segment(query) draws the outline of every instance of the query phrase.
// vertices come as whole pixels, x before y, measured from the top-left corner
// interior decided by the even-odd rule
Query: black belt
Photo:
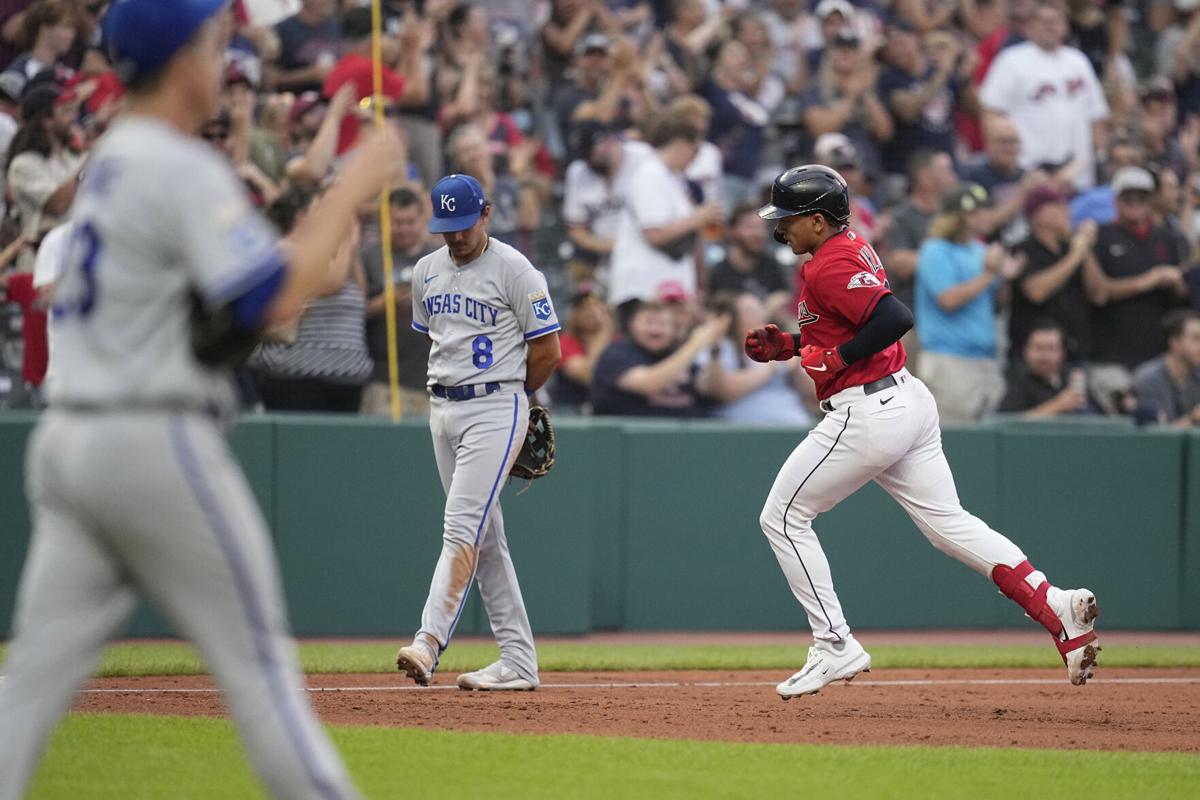
[[[456,401],[470,400],[476,397],[488,395],[501,390],[501,384],[497,382],[490,382],[485,384],[458,386],[444,386],[436,383],[429,388],[435,397]]]
[[[867,384],[863,385],[864,395],[870,395],[897,385],[898,381],[892,374]]]
[[[870,395],[898,385],[898,381],[894,374],[892,374],[862,386],[865,395]],[[834,408],[830,400],[827,399],[820,402],[821,411],[832,412]]]

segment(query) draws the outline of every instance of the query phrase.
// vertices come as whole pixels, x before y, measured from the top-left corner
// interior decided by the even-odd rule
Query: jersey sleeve
[[[427,284],[425,277],[429,270],[428,262],[423,258],[413,270],[411,287],[412,291],[412,318],[411,327],[418,332],[425,334],[429,334],[429,314],[424,302]]]
[[[840,316],[852,326],[858,327],[868,318],[880,299],[891,292],[884,282],[883,273],[871,267],[866,260],[859,260],[851,250],[846,250],[819,271],[815,277],[815,285],[810,289],[816,293],[824,307]]]
[[[521,272],[512,279],[509,289],[509,302],[527,341],[558,331],[561,327],[543,276],[536,269],[530,268]]]
[[[211,309],[221,308],[269,281],[278,283],[285,268],[285,258],[274,229],[251,206],[236,176],[221,163],[202,161],[194,166],[186,177],[188,202],[175,205],[174,230],[167,232],[172,237],[185,269],[194,283],[205,305]]]

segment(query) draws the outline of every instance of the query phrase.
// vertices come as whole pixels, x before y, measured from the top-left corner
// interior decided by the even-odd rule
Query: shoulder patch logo
[[[851,289],[867,287],[878,287],[882,285],[879,279],[870,272],[865,271],[855,274],[847,285],[847,289]]]
[[[533,311],[536,318],[542,321],[548,321],[553,314],[553,311],[550,299],[544,291],[539,290],[528,294],[528,297]]]

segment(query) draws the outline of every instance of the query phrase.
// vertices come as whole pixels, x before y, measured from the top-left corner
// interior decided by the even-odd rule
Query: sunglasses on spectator
[[[225,127],[214,127],[203,130],[201,134],[203,139],[207,141],[214,142],[223,141],[228,139],[230,135],[230,130]]]

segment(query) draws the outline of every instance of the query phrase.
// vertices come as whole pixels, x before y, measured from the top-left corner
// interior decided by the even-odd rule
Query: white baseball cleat
[[[537,688],[537,684],[524,678],[501,661],[497,661],[477,671],[461,674],[457,680],[457,684],[461,689],[485,691],[531,691]]]
[[[418,643],[400,648],[396,660],[397,668],[418,684],[424,686],[430,685],[435,665],[435,660],[429,653],[427,648]]]
[[[848,635],[840,642],[819,641],[809,649],[808,659],[804,668],[776,687],[776,691],[785,701],[795,696],[816,694],[819,690],[838,680],[851,681],[859,672],[870,672],[871,657],[852,635]]]
[[[1067,667],[1070,682],[1074,685],[1084,685],[1093,675],[1100,648],[1094,628],[1099,612],[1095,594],[1087,589],[1064,590],[1052,587],[1047,591],[1046,602],[1062,624],[1064,632],[1056,639],[1056,645]]]

